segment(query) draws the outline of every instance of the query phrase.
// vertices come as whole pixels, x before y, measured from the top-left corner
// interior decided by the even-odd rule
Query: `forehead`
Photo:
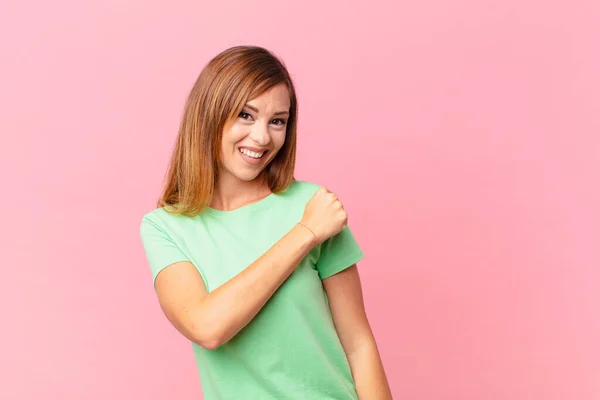
[[[290,94],[286,84],[282,83],[271,88],[252,99],[247,102],[247,104],[255,107],[261,109],[272,107],[282,108],[289,111],[291,101],[290,100]]]

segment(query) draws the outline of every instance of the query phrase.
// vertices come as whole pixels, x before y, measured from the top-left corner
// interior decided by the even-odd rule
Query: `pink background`
[[[1,12],[0,134],[2,193],[0,241],[2,248],[0,399],[200,399],[201,393],[190,346],[163,318],[153,292],[138,233],[141,215],[153,207],[171,150],[185,97],[203,65],[221,50],[236,44],[260,44],[273,50],[285,60],[297,84],[300,102],[300,130],[297,178],[324,184],[339,194],[350,212],[351,225],[368,256],[361,266],[367,307],[396,399],[557,399],[590,400],[600,398],[600,224],[600,7],[598,1],[480,1],[360,2],[186,2],[98,0],[94,1],[4,2]]]

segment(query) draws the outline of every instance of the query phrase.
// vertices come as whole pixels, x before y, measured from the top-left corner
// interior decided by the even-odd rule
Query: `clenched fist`
[[[316,244],[319,244],[343,230],[347,224],[348,217],[341,202],[334,193],[324,188],[320,188],[313,196],[306,205],[304,213],[300,223],[311,230],[315,236]]]

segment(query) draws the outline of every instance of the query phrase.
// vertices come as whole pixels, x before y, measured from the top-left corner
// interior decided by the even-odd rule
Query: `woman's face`
[[[285,84],[279,84],[257,97],[249,101],[237,117],[229,124],[224,129],[221,146],[221,154],[220,177],[227,174],[242,181],[251,181],[258,177],[269,163],[274,158],[285,142],[287,123],[289,117],[290,101],[290,94]]]

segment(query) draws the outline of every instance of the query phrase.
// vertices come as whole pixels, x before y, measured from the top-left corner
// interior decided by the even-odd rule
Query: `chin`
[[[264,170],[259,171],[261,172],[255,173],[257,172],[251,173],[241,171],[237,171],[237,173],[233,174],[241,181],[246,182],[250,182],[254,180],[260,176]]]

